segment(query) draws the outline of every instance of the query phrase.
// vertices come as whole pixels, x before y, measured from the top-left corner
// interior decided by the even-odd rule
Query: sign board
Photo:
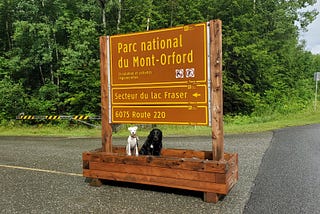
[[[109,82],[110,86],[109,95],[111,111],[110,120],[111,123],[143,123],[166,124],[184,124],[209,125],[209,119],[210,110],[208,105],[209,101],[208,78],[208,23],[196,24],[166,29],[121,35],[110,36],[109,39]]]
[[[315,74],[314,72],[314,80],[316,81],[320,81],[320,72],[316,72]]]
[[[208,124],[208,117],[206,116],[208,112],[207,106],[198,106],[196,107],[192,106],[188,106],[178,105],[176,106],[113,106],[111,114],[112,114],[112,121],[115,123],[138,123],[153,124],[155,123],[160,124],[182,124],[187,125],[189,124],[206,125]]]
[[[184,85],[178,84],[180,85],[153,86],[137,87],[112,87],[112,104],[115,105],[167,105],[172,104],[176,105],[179,104],[184,105],[193,104],[197,105],[201,104],[206,106],[208,101],[207,92],[207,87],[205,84],[191,85]]]
[[[100,66],[101,88],[101,100],[102,152],[112,153],[112,127],[110,123],[186,124],[199,125],[208,125],[212,127],[212,160],[217,161],[224,160],[223,109],[222,55],[222,20],[212,20],[207,23],[197,24],[179,27],[133,34],[100,37]]]
[[[201,82],[203,83],[207,81],[207,23],[190,25],[147,32],[110,36],[110,66],[111,86],[153,85],[175,83]]]

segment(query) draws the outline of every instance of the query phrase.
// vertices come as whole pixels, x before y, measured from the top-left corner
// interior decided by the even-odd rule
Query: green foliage
[[[22,84],[14,83],[8,78],[6,77],[0,81],[0,95],[1,93],[0,100],[1,111],[0,114],[0,121],[9,119],[13,118],[20,113],[20,109],[24,109],[25,103],[26,95],[21,85]]]
[[[213,19],[222,19],[223,25],[224,113],[231,115],[272,115],[276,113],[287,114],[307,108],[312,101],[314,88],[313,73],[319,71],[320,63],[319,55],[314,55],[304,50],[304,45],[299,43],[299,31],[305,29],[315,18],[317,11],[300,10],[310,5],[315,4],[315,0],[282,1],[268,0],[263,1],[241,0],[227,0],[223,1],[209,0],[196,1],[188,0],[98,0],[77,1],[54,0],[28,1],[16,0],[2,0],[0,4],[0,75],[1,105],[0,120],[13,118],[20,112],[31,114],[100,114],[99,40],[99,35],[146,31],[148,22],[151,30],[207,21]]]

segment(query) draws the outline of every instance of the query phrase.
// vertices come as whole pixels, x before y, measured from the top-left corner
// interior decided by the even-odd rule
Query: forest
[[[21,112],[30,115],[100,115],[100,99],[99,36],[119,34],[166,28],[218,19],[223,21],[223,70],[224,92],[224,115],[262,115],[276,112],[282,114],[297,112],[309,107],[314,100],[315,84],[313,73],[320,72],[320,55],[313,54],[305,49],[305,42],[299,40],[299,36],[319,13],[315,10],[306,10],[306,6],[315,4],[316,0],[151,0],[12,0],[0,0],[0,122],[12,120]]]

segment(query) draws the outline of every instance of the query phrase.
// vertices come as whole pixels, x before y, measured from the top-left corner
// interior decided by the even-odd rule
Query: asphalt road
[[[257,190],[258,186],[264,186],[264,182],[268,182],[272,178],[260,179],[265,176],[264,171],[270,170],[268,160],[276,159],[282,156],[286,161],[280,164],[274,164],[272,169],[280,166],[279,170],[295,168],[299,161],[295,162],[285,158],[289,156],[284,152],[290,148],[295,148],[299,145],[288,147],[282,146],[283,152],[275,150],[277,156],[273,157],[273,147],[277,147],[280,142],[298,142],[302,143],[314,140],[319,142],[319,125],[279,130],[275,132],[267,132],[254,134],[236,135],[225,135],[225,152],[232,153],[236,151],[239,155],[239,180],[236,185],[224,199],[215,204],[203,202],[202,193],[168,188],[122,183],[109,182],[100,187],[90,187],[82,176],[82,152],[92,150],[100,147],[101,139],[71,138],[41,138],[19,137],[0,137],[0,213],[167,213],[244,213],[277,213],[279,207],[284,207],[283,195],[278,192],[279,198],[276,208],[272,209],[267,204],[274,195],[266,194],[262,188]],[[166,137],[164,132],[164,148],[179,148],[199,150],[211,150],[211,137]],[[282,187],[289,183],[290,187],[303,184],[306,186],[299,186],[294,202],[298,201],[300,206],[302,211],[319,211],[313,202],[305,199],[299,201],[300,196],[306,197],[304,190],[309,185],[308,190],[313,190],[311,197],[316,198],[320,186],[310,189],[319,181],[319,177],[308,177],[308,182],[292,183],[292,179],[286,174]],[[304,146],[299,147],[301,151],[307,152],[305,156],[294,150],[292,157],[296,157],[300,160],[306,156],[317,155],[312,161],[302,162],[298,167],[303,167],[304,171],[294,175],[306,178],[305,172],[314,172],[315,168],[319,174],[319,144],[312,144],[314,147],[308,149]],[[126,139],[113,138],[113,145],[125,145]],[[261,197],[266,198],[258,203],[266,205],[255,206],[256,200]],[[279,178],[284,177],[279,173]],[[288,201],[288,206],[293,201]],[[309,202],[306,206],[305,201]],[[291,192],[287,192],[286,196]]]
[[[274,132],[274,136],[271,144],[264,157],[252,191],[251,197],[243,213],[249,214],[262,213],[287,213],[294,214],[309,213],[311,214],[320,213],[320,125],[311,125],[309,126],[289,128],[280,130]]]

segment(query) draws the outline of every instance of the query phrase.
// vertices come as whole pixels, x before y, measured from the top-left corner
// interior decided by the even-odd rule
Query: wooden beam
[[[86,161],[90,163],[95,162],[122,164],[141,166],[164,167],[162,168],[180,169],[198,171],[210,172],[221,173],[226,173],[227,169],[227,164],[236,162],[235,158],[230,159],[228,162],[219,164],[217,161],[188,158],[161,157],[149,156],[133,156],[121,155],[109,153],[95,153],[85,152],[82,157],[85,164],[83,165],[84,169],[88,169]]]
[[[224,144],[223,121],[223,98],[222,75],[222,24],[221,20],[211,20],[210,23],[210,65],[211,87],[211,105],[212,119],[211,117],[212,125],[212,146],[213,160],[220,161],[224,160]]]
[[[93,178],[89,184],[91,186],[98,187],[102,186],[102,182],[101,179]]]
[[[228,193],[227,185],[201,181],[189,180],[173,178],[138,174],[131,174],[118,172],[114,172],[95,170],[83,170],[83,174],[85,177],[96,178],[106,180],[110,180],[127,182],[144,184],[170,187],[174,188],[191,190],[205,192],[212,192],[220,194],[224,194],[224,195]]]
[[[129,175],[133,175],[136,174],[148,176],[163,177],[179,179],[188,180],[207,182],[216,183],[216,175],[220,173],[215,173],[203,171],[190,170],[173,168],[166,167],[148,166],[141,165],[123,164],[114,163],[96,162],[90,162],[90,170],[106,171],[106,168],[110,172],[125,173]],[[219,183],[224,184],[223,181]],[[226,174],[221,174],[224,175]]]
[[[112,128],[110,124],[109,123],[109,103],[108,82],[108,65],[109,57],[107,48],[108,42],[108,37],[104,36],[100,36],[100,66],[101,88],[101,107],[102,129],[102,151],[105,152],[112,152]]]

